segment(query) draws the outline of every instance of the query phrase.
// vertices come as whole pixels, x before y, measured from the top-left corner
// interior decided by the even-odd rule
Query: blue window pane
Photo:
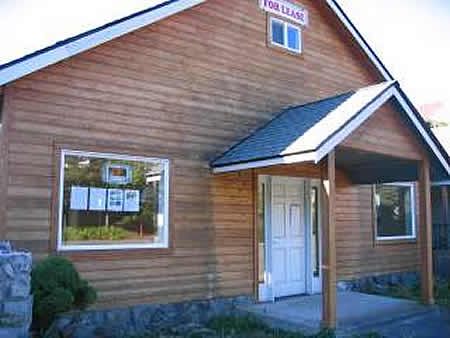
[[[284,28],[282,23],[276,21],[272,21],[272,41],[279,44],[284,45]]]
[[[288,26],[287,30],[288,40],[288,47],[291,49],[299,51],[299,33],[298,29],[291,27]]]

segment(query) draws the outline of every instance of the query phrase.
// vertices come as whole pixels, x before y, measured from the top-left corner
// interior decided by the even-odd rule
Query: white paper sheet
[[[139,202],[140,200],[140,191],[138,190],[125,190],[124,207],[124,211],[127,212],[139,212],[140,208]]]
[[[96,211],[105,211],[106,209],[106,189],[102,188],[90,188],[89,205],[89,210]]]
[[[88,198],[88,189],[89,188],[85,187],[72,186],[71,188],[70,203],[70,209],[73,210],[87,210]]]
[[[123,190],[119,189],[108,189],[108,211],[119,212],[123,211]]]

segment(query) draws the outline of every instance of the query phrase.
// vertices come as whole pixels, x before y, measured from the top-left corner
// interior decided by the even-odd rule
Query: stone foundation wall
[[[31,285],[31,278],[32,258],[31,253],[23,251],[14,251],[8,242],[0,241],[0,338],[16,338],[28,337],[28,331],[30,327],[32,319],[32,296],[30,295]]]
[[[441,278],[443,279],[450,280],[450,250],[433,250],[434,270],[437,278]]]
[[[402,273],[396,273],[385,275],[364,277],[356,280],[346,281],[339,281],[337,286],[338,290],[345,291],[349,291],[364,292],[369,290],[378,291],[383,291],[389,287],[398,286],[412,286],[417,285],[420,281],[420,276],[418,272],[406,272]]]
[[[234,298],[228,298],[188,302],[175,304],[153,305],[142,305],[121,309],[98,311],[85,311],[78,313],[72,313],[60,316],[52,325],[46,334],[45,338],[61,337],[80,338],[108,337],[113,338],[126,337],[146,332],[155,333],[169,331],[178,333],[184,336],[196,334],[201,335],[205,323],[213,317],[221,315],[229,315],[234,313],[239,305],[252,303],[250,295]]]

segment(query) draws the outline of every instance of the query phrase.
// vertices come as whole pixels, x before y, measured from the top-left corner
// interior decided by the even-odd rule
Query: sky
[[[338,0],[350,18],[360,31],[412,100],[416,106],[437,102],[441,102],[445,105],[442,109],[443,119],[450,121],[450,88],[448,84],[450,77],[450,0]]]
[[[79,34],[134,13],[154,6],[166,0],[42,0],[0,0],[0,13],[1,17],[0,24],[0,45],[2,46],[0,54],[0,64],[2,64],[65,39]]]
[[[338,0],[351,19],[410,97],[417,107],[427,103],[444,102],[445,119],[450,122],[450,87],[447,83],[450,78],[450,67],[448,63],[450,59],[450,0]],[[0,64],[4,63],[64,39],[120,18],[124,16],[157,5],[165,0],[124,0],[120,1],[102,0],[0,0],[0,13],[9,13],[0,19],[0,31],[8,34],[0,34],[0,43],[3,47],[0,54]]]

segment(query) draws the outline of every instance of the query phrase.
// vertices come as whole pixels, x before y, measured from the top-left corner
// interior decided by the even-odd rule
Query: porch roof
[[[419,114],[403,92],[395,80],[382,83],[303,105],[289,108],[284,110],[275,118],[211,162],[214,172],[225,172],[276,165],[311,161],[317,163],[354,131],[378,109],[394,96],[407,117],[406,125],[414,129],[415,133],[421,137],[425,146],[430,152],[434,165],[435,179],[450,177],[450,170],[449,157],[445,151]]]

